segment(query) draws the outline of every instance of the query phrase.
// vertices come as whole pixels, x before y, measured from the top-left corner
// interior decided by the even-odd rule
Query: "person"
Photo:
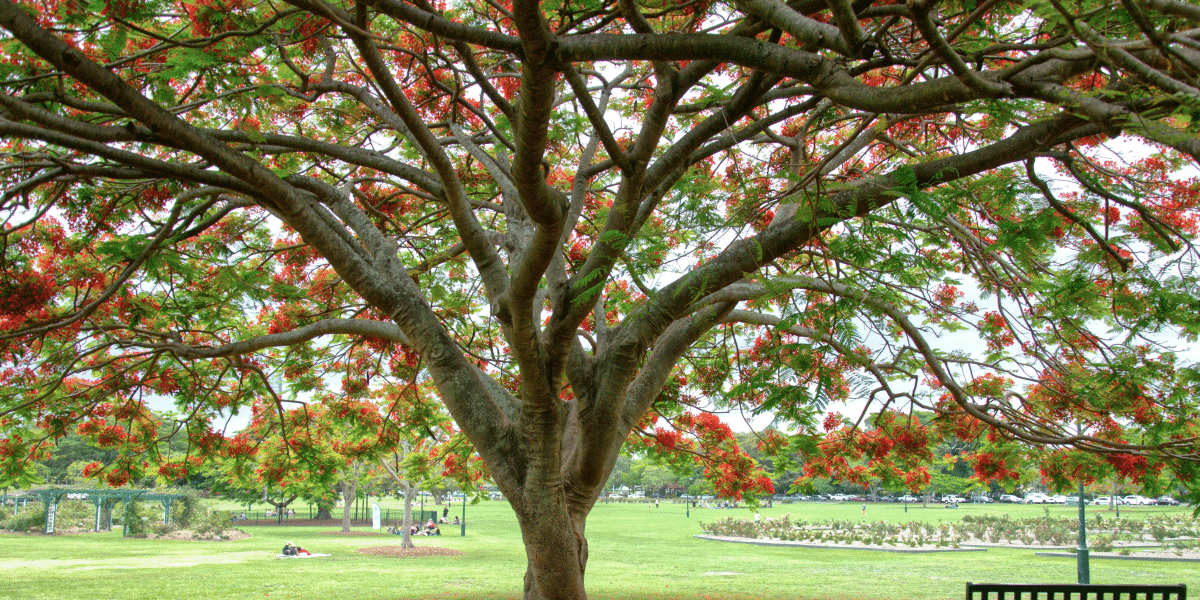
[[[755,514],[754,515],[754,522],[757,526],[760,522],[760,515],[759,511],[756,510]]]
[[[291,541],[287,541],[283,549],[283,556],[298,556],[298,548]]]
[[[443,510],[443,516],[442,514],[443,521],[444,523],[448,519],[449,509],[447,505]]]
[[[862,504],[862,516],[865,522],[866,518],[866,503]]]
[[[453,524],[459,525],[460,524],[461,524],[458,516],[456,515],[453,520]]]

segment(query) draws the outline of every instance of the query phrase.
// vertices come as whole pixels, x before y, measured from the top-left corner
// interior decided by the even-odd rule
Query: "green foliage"
[[[171,521],[181,528],[189,528],[198,520],[204,518],[205,510],[197,492],[192,489],[187,489],[184,496],[173,504],[172,510]]]
[[[146,516],[147,511],[146,508],[140,500],[135,499],[125,503],[125,509],[120,519],[125,533],[130,537],[139,538],[145,538],[152,530],[152,526],[151,517]]]

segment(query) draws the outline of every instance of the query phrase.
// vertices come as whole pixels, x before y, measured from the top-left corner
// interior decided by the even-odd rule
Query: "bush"
[[[205,518],[205,512],[199,496],[195,490],[187,490],[185,496],[176,502],[177,509],[172,516],[172,521],[180,528],[186,529],[191,528],[195,521]]]
[[[200,535],[208,535],[210,534],[219,536],[223,534],[226,530],[231,528],[231,516],[227,511],[209,510],[203,521],[194,524],[193,530]]]
[[[142,538],[146,537],[148,528],[147,519],[143,514],[143,510],[142,503],[136,499],[127,504],[123,518],[126,534],[132,537]]]
[[[20,531],[24,532],[39,531],[43,531],[46,517],[46,512],[44,507],[38,509],[28,508],[16,516],[11,516],[0,525],[4,529],[10,531]]]

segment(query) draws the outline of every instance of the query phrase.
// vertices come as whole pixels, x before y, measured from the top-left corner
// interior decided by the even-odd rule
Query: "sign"
[[[380,506],[376,503],[371,503],[372,513],[372,528],[376,530],[381,529],[381,511]]]

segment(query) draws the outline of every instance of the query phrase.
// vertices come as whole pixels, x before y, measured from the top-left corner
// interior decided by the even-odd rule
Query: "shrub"
[[[132,537],[142,538],[146,537],[148,527],[147,518],[143,514],[143,507],[141,502],[135,499],[127,504],[123,518],[126,534]]]
[[[186,529],[191,528],[195,521],[204,518],[204,510],[199,497],[195,490],[187,490],[184,497],[176,502],[177,508],[172,516],[172,521],[180,528]]]
[[[193,529],[197,534],[204,535],[212,534],[219,536],[227,530],[231,528],[231,516],[227,511],[210,510],[203,521],[195,525]]]
[[[46,517],[46,512],[44,507],[37,509],[28,508],[22,511],[19,515],[10,517],[2,523],[2,528],[9,531],[19,531],[26,532],[43,530]]]

